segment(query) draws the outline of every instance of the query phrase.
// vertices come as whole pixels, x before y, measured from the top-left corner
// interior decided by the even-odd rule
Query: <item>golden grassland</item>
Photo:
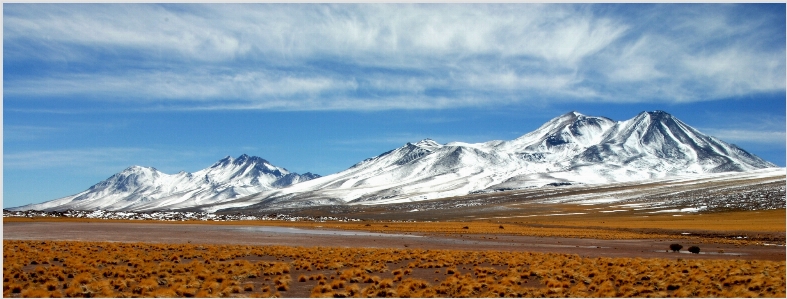
[[[725,233],[729,234],[743,232],[754,234],[769,232],[785,232],[786,223],[785,209],[760,211],[740,211],[700,214],[685,214],[681,216],[674,216],[670,214],[655,214],[643,215],[639,213],[624,212],[610,213],[593,213],[585,215],[538,216],[523,218],[508,218],[468,221],[418,222],[393,222],[387,221],[337,222],[277,221],[193,221],[163,222],[175,224],[199,224],[261,226],[281,226],[303,228],[323,228],[379,232],[455,234],[496,234],[550,237],[609,239],[688,239],[706,242],[744,244],[761,242],[755,239],[733,239],[705,237],[679,234],[684,231]],[[3,217],[4,222],[62,221],[67,222],[115,222],[144,223],[155,222],[147,220],[112,220],[46,217],[39,218]],[[570,205],[559,205],[560,209],[552,212],[569,213],[586,210],[588,206]]]
[[[673,216],[674,213],[658,213],[652,214],[624,212],[608,213],[593,213],[585,215],[565,215],[558,217],[536,216],[523,221],[537,222],[543,224],[553,224],[576,227],[635,228],[667,229],[676,230],[682,229],[691,230],[734,231],[769,232],[784,232],[787,225],[785,209],[775,210],[747,211],[737,211],[693,214],[689,213],[678,216]],[[561,213],[581,212],[587,210],[589,206],[571,205],[561,205]]]
[[[3,297],[275,297],[300,296],[323,297],[780,297],[785,298],[785,261],[703,260],[584,257],[578,255],[518,252],[402,249],[263,246],[127,243],[63,241],[3,241]]]

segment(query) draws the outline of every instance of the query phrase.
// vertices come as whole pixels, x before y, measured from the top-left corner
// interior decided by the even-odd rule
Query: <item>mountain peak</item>
[[[643,130],[642,134],[655,129],[657,127],[661,127],[666,130],[677,131],[694,130],[687,125],[686,125],[677,118],[667,112],[659,110],[655,110],[653,111],[644,111],[628,121],[635,127],[638,127],[638,130]]]
[[[123,172],[133,172],[152,171],[156,171],[156,169],[152,167],[141,166],[137,165],[133,165],[125,169]]]
[[[643,113],[647,113],[651,115],[663,115],[670,116],[670,114],[662,110],[654,110],[652,111],[645,112]]]
[[[266,163],[267,161],[260,157],[256,156],[250,156],[244,153],[236,159],[235,158],[234,164],[241,165],[239,164],[252,163]]]
[[[269,162],[264,159],[260,157],[254,156],[250,156],[246,154],[241,154],[238,158],[234,158],[229,155],[213,164],[210,168],[226,167],[232,165],[241,165],[250,163],[255,164],[269,164]]]
[[[511,143],[515,147],[525,151],[535,151],[539,152],[548,151],[554,151],[553,147],[562,147],[569,151],[574,151],[570,148],[588,146],[596,143],[602,139],[605,131],[614,125],[613,121],[604,117],[600,117],[586,116],[576,111],[572,111],[551,119],[536,130],[526,134],[518,138]]]
[[[598,121],[609,121],[609,122],[613,121],[605,117],[601,117],[589,116],[583,114],[576,111],[571,111],[551,119],[541,126],[539,130],[546,128],[565,127],[573,124],[575,125],[583,125],[588,122],[594,123]]]
[[[234,161],[233,157],[229,156],[229,155],[218,161],[211,166],[211,168],[226,166],[234,162]]]
[[[429,138],[424,138],[426,139],[421,140],[414,144],[415,146],[424,147],[439,147],[440,145],[440,144],[433,140]]]
[[[674,118],[672,115],[664,111],[660,110],[655,110],[651,111],[644,111],[642,112],[637,116],[642,117],[648,117],[652,120],[656,121],[665,119],[669,119]]]

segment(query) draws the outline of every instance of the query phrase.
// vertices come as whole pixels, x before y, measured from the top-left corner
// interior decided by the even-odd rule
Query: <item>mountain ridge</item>
[[[746,171],[776,166],[733,145],[703,134],[666,112],[657,110],[642,112],[629,120],[615,121],[605,117],[587,116],[574,111],[555,117],[538,128],[513,140],[471,144],[459,142],[439,144],[430,139],[404,145],[363,161],[343,171],[311,181],[281,189],[262,192],[232,203],[262,209],[288,208],[317,204],[379,204],[414,201],[462,195],[499,189],[529,188],[554,185],[621,182],[662,178],[671,176],[736,171]],[[207,207],[211,210],[236,207],[231,205]]]
[[[171,179],[176,187],[183,180],[203,179],[206,185],[163,201],[149,203],[150,184],[141,184],[139,193],[131,189],[124,191],[139,204],[124,206],[115,198],[113,205],[104,203],[103,207],[118,209],[197,209],[207,211],[242,207],[263,210],[321,205],[348,204],[381,204],[434,199],[502,189],[517,189],[570,184],[592,184],[665,178],[670,176],[753,170],[776,166],[736,146],[700,132],[664,111],[642,111],[629,120],[615,121],[605,117],[589,116],[573,111],[555,117],[534,130],[512,140],[497,140],[474,144],[459,142],[441,144],[429,138],[406,144],[373,157],[365,159],[340,172],[321,177],[308,173],[296,176],[285,169],[273,166],[262,158],[242,155],[236,159],[228,156],[206,169],[190,174],[193,178],[186,178],[181,174],[175,175],[179,180]],[[139,168],[151,173],[150,177],[165,177],[153,168]],[[138,177],[124,177],[132,188]],[[210,192],[212,200],[205,200],[201,192]],[[265,187],[242,189],[241,184]],[[48,208],[61,208],[53,203]],[[232,181],[234,177],[246,178]],[[215,168],[223,171],[210,172]]]
[[[22,210],[28,209],[49,211],[70,209],[79,210],[99,209],[121,211],[149,211],[163,209],[189,208],[203,204],[213,204],[227,200],[256,193],[267,190],[285,187],[300,182],[316,178],[321,176],[308,172],[303,174],[292,173],[284,168],[275,166],[263,158],[243,154],[236,159],[229,155],[206,168],[192,173],[181,171],[175,174],[166,174],[153,167],[133,165],[121,171],[77,194],[38,204],[31,204],[11,209]]]

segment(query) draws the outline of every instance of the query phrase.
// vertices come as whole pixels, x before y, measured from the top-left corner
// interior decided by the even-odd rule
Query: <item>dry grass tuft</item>
[[[57,297],[57,295],[52,293],[52,292],[39,287],[35,287],[35,288],[26,289],[22,291],[21,292],[21,297],[26,298],[44,298]]]
[[[34,241],[4,241],[3,297],[153,297],[290,296],[294,291],[291,285],[290,268],[297,268],[298,282],[312,285],[310,296],[317,297],[567,297],[746,297],[785,297],[785,262],[725,260],[677,260],[630,258],[582,258],[577,255],[484,251],[354,248],[309,248],[274,246],[115,243],[60,241],[47,242],[47,248]],[[309,263],[320,269],[340,268],[307,276],[303,274]],[[276,261],[249,261],[245,257],[273,257]],[[258,288],[255,283],[271,280],[271,285],[263,284]],[[398,264],[392,271],[386,267],[392,263]],[[459,273],[459,267],[470,270]],[[29,265],[34,259],[39,264]]]

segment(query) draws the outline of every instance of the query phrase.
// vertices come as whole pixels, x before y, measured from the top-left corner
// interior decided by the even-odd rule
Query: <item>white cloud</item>
[[[26,141],[37,140],[57,133],[63,130],[62,128],[43,126],[10,125],[3,125],[3,140],[7,142],[10,141]]]
[[[226,60],[255,51],[288,59],[308,58],[314,55],[350,56],[368,63],[380,57],[428,59],[445,55],[502,54],[510,56],[523,55],[541,57],[559,63],[576,61],[601,49],[619,36],[626,29],[605,18],[597,19],[587,12],[572,11],[571,6],[547,5],[515,5],[511,6],[469,5],[199,5],[173,6],[133,5],[41,5],[27,6],[15,5],[8,8],[5,18],[6,38],[16,39],[31,38],[43,44],[62,43],[111,48],[126,47],[167,55],[178,54],[187,59],[210,60]],[[384,66],[392,61],[378,61]]]
[[[660,56],[669,55],[670,51],[665,49],[668,41],[660,38],[656,38],[645,35],[638,38],[635,42],[625,45],[615,59],[608,59],[611,63],[608,75],[611,80],[625,82],[651,82],[654,80],[664,78],[665,74],[658,70],[657,62],[661,61]],[[661,47],[653,47],[654,44]]]
[[[761,143],[779,145],[784,145],[787,140],[787,133],[783,131],[766,131],[756,130],[734,129],[706,129],[705,132],[710,135],[731,143]]]
[[[85,167],[85,165],[101,165],[125,163],[134,160],[129,157],[143,155],[151,152],[151,150],[136,148],[91,148],[89,149],[40,150],[34,151],[11,152],[5,151],[3,158],[3,163],[5,168],[12,169],[42,169],[64,167]],[[120,166],[124,168],[130,165]]]
[[[735,18],[738,6],[619,6],[636,13],[609,13],[604,5],[453,5],[307,5],[299,4],[231,5],[43,5],[9,4],[4,7],[5,61],[35,60],[54,65],[77,65],[30,75],[6,74],[5,91],[11,101],[21,96],[90,98],[95,101],[126,101],[150,108],[189,109],[383,110],[388,109],[438,109],[448,107],[490,105],[514,102],[573,101],[640,102],[687,102],[712,100],[759,93],[779,92],[785,89],[784,43],[770,40],[784,32],[773,31],[773,20],[759,16],[755,20]]]
[[[132,165],[149,166],[155,167],[163,172],[172,174],[182,170],[189,171],[195,171],[207,167],[219,157],[227,154],[226,149],[212,148],[203,148],[199,150],[168,149],[156,148],[127,147],[88,147],[84,148],[57,149],[51,150],[5,150],[3,158],[3,168],[11,171],[26,170],[48,170],[63,169],[67,172],[95,175],[110,175],[118,172]]]
[[[785,89],[785,57],[784,53],[753,53],[737,47],[723,50],[712,54],[702,56],[698,55],[685,57],[681,62],[685,65],[688,76],[696,79],[706,89],[705,94],[714,97],[725,97],[742,95],[759,92],[770,92]]]
[[[37,80],[16,81],[5,91],[12,95],[22,95],[37,94],[41,96],[54,96],[64,94],[91,96],[99,96],[106,100],[128,100],[129,98],[137,100],[155,101],[163,99],[197,101],[207,100],[245,98],[251,101],[258,97],[289,97],[299,95],[316,95],[323,92],[349,90],[357,88],[357,82],[330,77],[310,76],[301,77],[262,72],[250,72],[226,74],[213,74],[196,70],[192,72],[183,73],[171,72],[147,72],[135,71],[119,74],[85,74],[44,78]]]
[[[704,114],[702,117],[707,124],[714,124],[710,127],[700,126],[698,129],[705,134],[713,136],[730,143],[743,144],[757,144],[773,146],[784,148],[785,142],[787,142],[787,131],[785,131],[785,120],[784,115],[775,114],[743,112],[734,114]]]

